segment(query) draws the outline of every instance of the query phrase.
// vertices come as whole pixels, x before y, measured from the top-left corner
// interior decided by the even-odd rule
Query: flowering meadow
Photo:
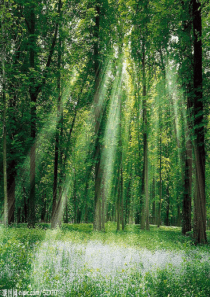
[[[140,230],[138,225],[127,225],[125,232],[116,232],[116,227],[114,223],[106,223],[106,232],[93,232],[91,224],[69,225],[65,224],[59,229],[51,230],[47,224],[37,225],[35,229],[29,229],[23,225],[10,227],[6,229],[1,225],[0,230],[0,296],[10,296],[8,292],[13,292],[11,296],[58,296],[62,297],[77,296],[179,296],[210,296],[210,252],[209,245],[203,246],[195,246],[190,236],[186,237],[182,236],[179,227],[160,227],[152,226],[150,231]]]

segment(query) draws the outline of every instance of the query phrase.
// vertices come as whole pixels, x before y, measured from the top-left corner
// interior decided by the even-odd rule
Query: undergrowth
[[[194,246],[192,238],[182,236],[179,227],[161,227],[151,226],[149,231],[140,230],[139,225],[127,225],[125,231],[116,232],[116,224],[108,222],[106,226],[106,232],[94,232],[91,224],[63,224],[61,229],[50,230],[50,224],[37,224],[36,229],[29,229],[23,224],[6,228],[0,225],[0,296],[3,296],[3,289],[16,289],[20,292],[25,291],[25,296],[39,292],[39,296],[46,296],[46,290],[50,290],[50,297],[55,295],[64,297],[77,296],[186,296],[210,296],[210,258],[209,245],[201,246]]]

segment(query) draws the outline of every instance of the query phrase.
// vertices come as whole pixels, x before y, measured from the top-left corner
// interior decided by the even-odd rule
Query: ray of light
[[[35,142],[36,150],[36,168],[38,168],[48,153],[49,149],[51,145],[51,140],[55,133],[57,125],[61,115],[57,116],[57,110],[52,108],[46,117],[45,123],[42,128],[40,132],[37,134]],[[25,188],[29,187],[29,172],[30,156],[29,152],[25,159],[25,160],[21,166],[18,170],[16,181],[16,194],[17,198],[21,197],[23,189],[23,182]],[[74,69],[71,74],[71,78],[66,84],[64,90],[62,94],[61,101],[64,108],[69,98],[69,94],[71,94],[71,91],[78,78],[78,72]]]
[[[65,178],[62,183],[63,190],[59,207],[57,209],[57,216],[61,218],[63,213],[63,211],[67,202],[67,198],[72,196],[74,173],[74,164],[82,163],[86,164],[89,157],[90,151],[91,153],[92,140],[94,136],[95,130],[95,110],[96,106],[94,102],[89,111],[87,110],[81,112],[79,121],[83,123],[81,126],[79,133],[77,133],[75,145],[72,149],[74,156],[70,155],[67,161],[69,168],[65,174]],[[112,58],[108,58],[102,71],[100,84],[99,85],[99,99],[97,103],[97,107],[100,112],[102,112],[104,107],[105,101],[107,99],[107,95],[110,78],[111,72],[113,65]]]

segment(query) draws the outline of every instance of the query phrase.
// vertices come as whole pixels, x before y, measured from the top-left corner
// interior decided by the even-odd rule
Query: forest
[[[0,296],[18,296],[17,290],[23,289],[33,296],[31,289],[42,290],[42,296],[58,296],[210,296],[210,258],[208,242],[210,226],[210,119],[209,111],[210,85],[210,4],[207,0],[1,0],[0,7],[0,130],[0,291]],[[103,257],[108,259],[105,265]]]
[[[62,223],[93,223],[95,230],[104,230],[106,221],[117,221],[117,231],[133,222],[149,230],[149,224],[182,226],[182,234],[192,231],[196,243],[207,243],[206,228],[210,226],[210,188],[209,179],[210,171],[208,154],[210,149],[209,132],[210,44],[209,40],[210,6],[207,1],[155,1],[115,1],[89,1],[45,0],[41,1],[7,0],[1,6],[1,137],[1,157],[0,192],[1,216],[5,225],[13,223],[27,223],[29,227],[34,227],[36,222],[50,222],[53,228]]]

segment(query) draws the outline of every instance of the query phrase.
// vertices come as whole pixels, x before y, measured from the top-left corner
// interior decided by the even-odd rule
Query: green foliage
[[[0,227],[0,269],[1,273],[0,284],[0,289],[6,289],[17,288],[18,290],[39,291],[43,289],[58,290],[58,296],[109,296],[154,296],[170,296],[209,296],[210,280],[209,247],[195,246],[190,238],[180,235],[180,229],[176,227],[159,227],[151,226],[151,232],[139,230],[137,225],[127,225],[125,232],[117,232],[115,223],[107,222],[106,227],[107,232],[92,232],[92,224],[83,224],[73,225],[64,224],[61,229],[48,230],[49,225],[40,224],[34,229],[29,229],[22,225],[18,228],[14,226],[7,229]],[[152,266],[147,267],[148,263],[145,257],[154,262]],[[132,256],[136,259],[132,267]],[[120,260],[121,253],[125,260]],[[100,260],[100,255],[106,262]],[[167,260],[167,254],[172,258]],[[96,261],[96,267],[92,261]],[[141,252],[144,257],[141,259]]]
[[[0,13],[6,32],[0,31],[0,43],[1,51],[6,50],[5,68],[6,80],[8,190],[16,180],[15,199],[15,222],[26,222],[30,180],[30,150],[33,140],[31,136],[31,108],[36,109],[36,203],[35,212],[37,221],[43,220],[49,223],[51,219],[54,171],[54,161],[56,132],[59,136],[58,192],[62,193],[63,211],[70,222],[93,222],[95,189],[95,150],[97,137],[103,150],[101,163],[105,173],[105,191],[107,218],[115,222],[119,163],[122,167],[122,191],[125,222],[138,222],[142,204],[144,154],[143,147],[144,124],[143,114],[145,108],[147,116],[148,157],[149,171],[150,216],[151,222],[156,223],[159,201],[161,201],[161,220],[170,225],[179,225],[181,221],[183,196],[184,196],[185,155],[186,139],[194,140],[195,136],[186,136],[186,129],[192,108],[187,108],[189,98],[193,98],[193,33],[191,12],[188,1],[137,1],[133,0],[121,1],[97,1],[93,0],[75,1],[62,0],[61,13],[58,12],[58,0],[42,1],[15,0],[3,2],[0,7]],[[209,4],[205,2],[202,7],[203,37],[203,101],[205,106],[204,121],[193,127],[197,130],[205,126],[206,168],[207,219],[210,220],[209,151],[209,126],[208,105],[210,85],[209,64]],[[96,47],[101,79],[99,91],[101,101],[100,134],[95,136],[94,98]],[[0,209],[3,210],[3,176],[0,171]],[[31,102],[29,97],[32,91],[37,95],[36,102]],[[35,15],[35,31],[32,35],[32,11]],[[100,19],[99,32],[95,35],[96,25],[96,16]],[[146,82],[147,97],[143,97],[144,78]],[[60,114],[57,106],[59,94],[61,94]],[[145,60],[145,79],[142,66],[143,54]],[[2,84],[2,64],[0,70],[0,84]],[[0,99],[0,112],[4,109],[3,103]],[[195,188],[195,179],[193,178],[192,194]],[[122,104],[120,113],[118,107],[120,100]],[[74,228],[67,225],[62,229]],[[80,226],[73,227],[79,232]],[[34,67],[31,60],[34,54]],[[0,165],[2,168],[2,157],[0,157]],[[1,130],[3,121],[0,117]],[[152,240],[149,234],[145,233],[147,237]]]

